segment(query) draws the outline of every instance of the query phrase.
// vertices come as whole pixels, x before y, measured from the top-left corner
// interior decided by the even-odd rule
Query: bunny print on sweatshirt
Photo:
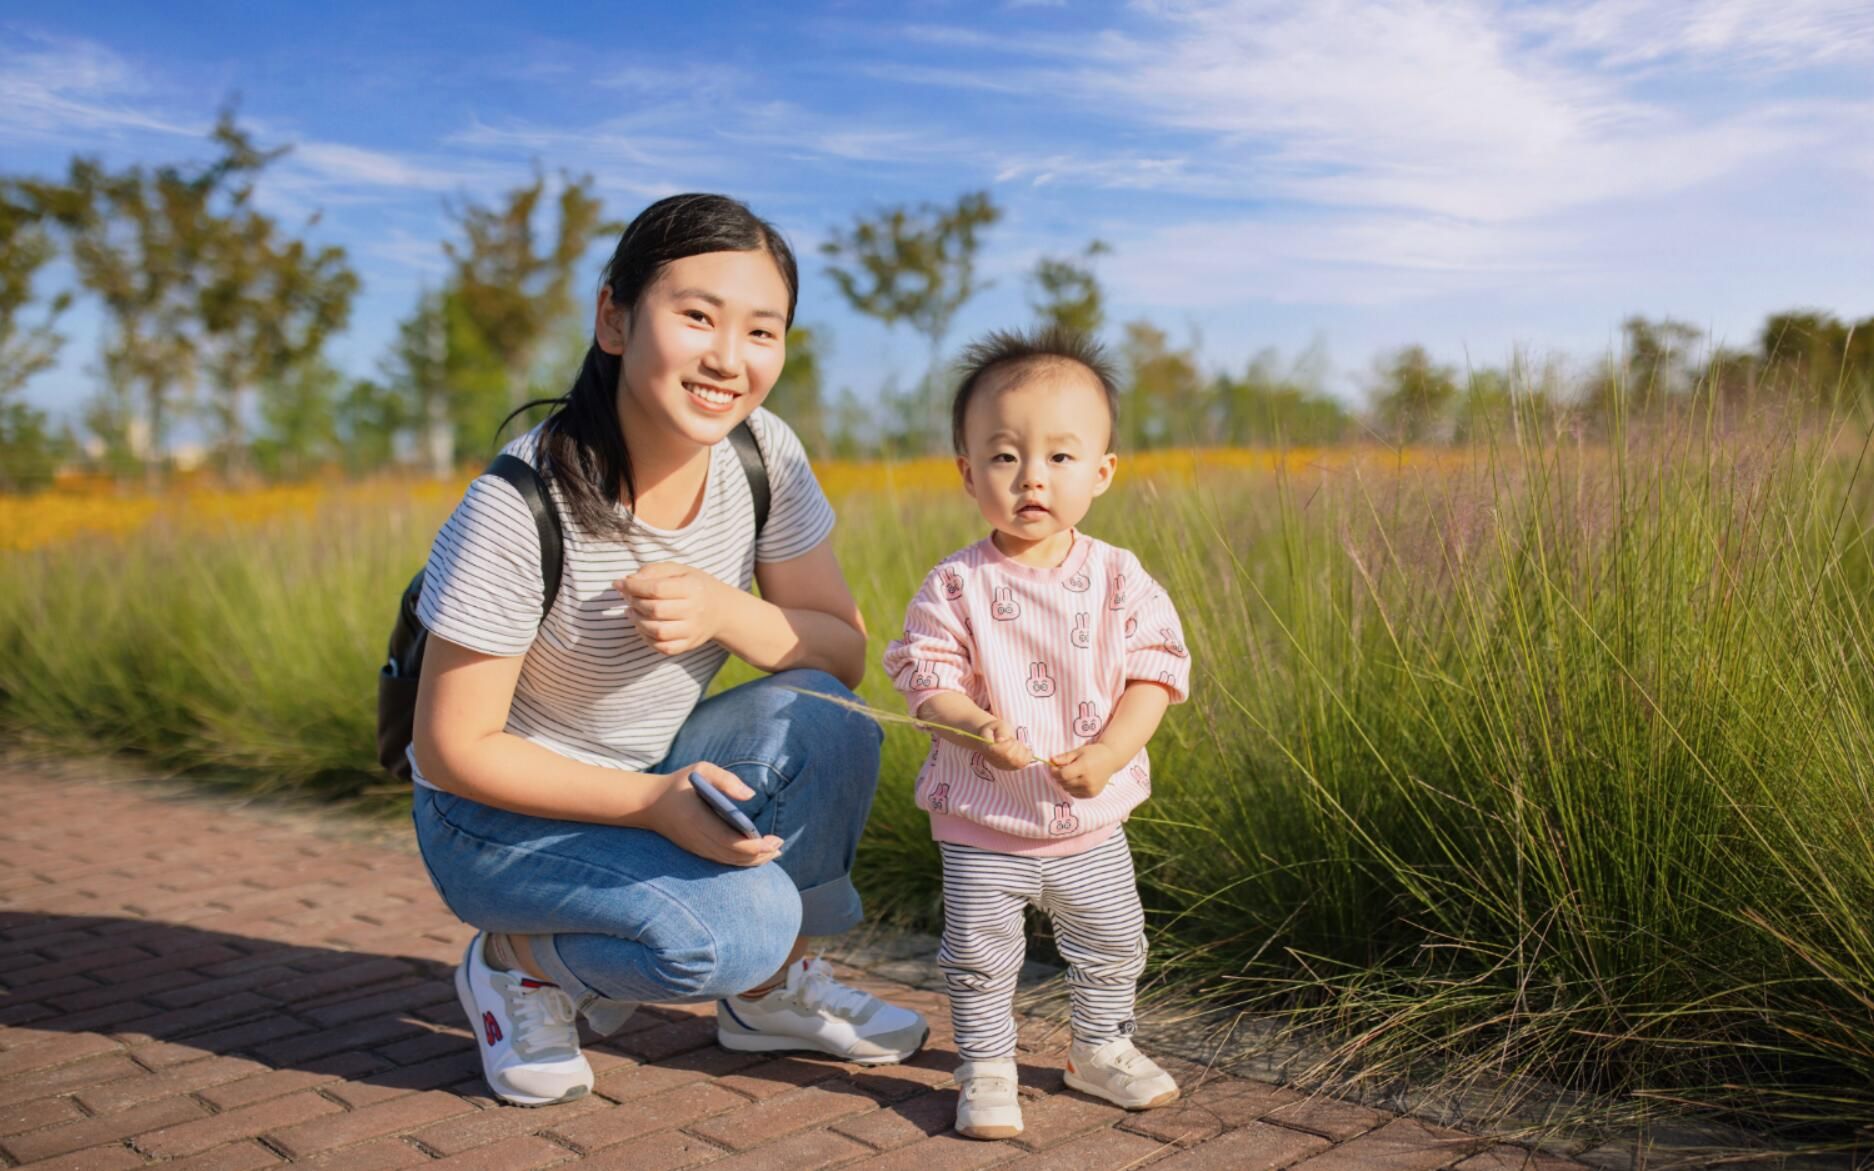
[[[1150,790],[1150,763],[1145,749],[1115,772],[1106,788],[1090,800],[1071,797],[1055,782],[1045,759],[1096,740],[1129,682],[1137,680],[1162,684],[1177,703],[1187,696],[1191,667],[1179,617],[1169,597],[1130,552],[1078,531],[1062,564],[1047,569],[1014,562],[985,539],[947,556],[931,571],[907,609],[904,633],[885,652],[884,667],[914,714],[933,693],[956,690],[1013,728],[1039,759],[1024,769],[1007,771],[989,766],[980,753],[939,738],[917,781],[917,803],[931,814],[934,837],[1009,853],[1060,855],[1087,849],[1110,835]]]

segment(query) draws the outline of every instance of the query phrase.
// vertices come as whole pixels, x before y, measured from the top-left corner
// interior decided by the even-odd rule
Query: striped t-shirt
[[[624,540],[595,538],[576,524],[556,483],[553,499],[564,529],[563,569],[558,594],[542,623],[544,580],[538,529],[527,505],[512,484],[490,474],[478,477],[437,534],[425,571],[417,615],[430,633],[484,654],[524,657],[505,731],[584,763],[638,772],[660,761],[729,652],[712,641],[675,656],[660,655],[639,634],[615,581],[653,563],[678,562],[746,590],[753,581],[756,562],[783,562],[812,550],[831,532],[835,516],[793,431],[779,417],[759,408],[748,418],[771,480],[770,512],[757,544],[752,492],[737,454],[726,439],[712,447],[702,507],[688,526],[668,531],[637,521]],[[537,427],[507,445],[507,452],[537,466]],[[413,779],[428,786],[412,753]]]
[[[1191,666],[1176,608],[1132,553],[1075,530],[1073,545],[1061,565],[1044,569],[1012,560],[986,538],[952,554],[932,570],[907,608],[904,635],[887,646],[883,665],[913,713],[937,691],[956,691],[1011,727],[1041,760],[1013,773],[991,767],[980,753],[933,736],[933,748],[917,779],[915,804],[929,812],[934,838],[1012,854],[1065,855],[1087,850],[1108,838],[1151,790],[1150,763],[1145,748],[1113,774],[1105,790],[1091,799],[1074,798],[1055,782],[1044,759],[1098,739],[1127,685],[1135,679],[1162,684],[1178,703],[1187,697]]]

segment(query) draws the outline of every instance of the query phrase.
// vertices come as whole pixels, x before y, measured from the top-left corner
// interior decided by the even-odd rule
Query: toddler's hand
[[[1058,784],[1068,793],[1078,798],[1091,798],[1097,796],[1107,785],[1113,773],[1125,763],[1112,749],[1096,740],[1050,758],[1049,765]]]
[[[991,766],[1006,771],[1015,771],[1026,767],[1035,761],[1034,754],[1017,736],[1011,727],[999,719],[992,719],[976,729],[977,734],[995,743],[980,747],[981,754]]]

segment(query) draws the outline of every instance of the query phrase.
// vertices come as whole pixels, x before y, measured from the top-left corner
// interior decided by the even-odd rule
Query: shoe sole
[[[509,1104],[526,1107],[553,1105],[583,1097],[588,1091],[588,1087],[578,1086],[557,1097],[539,1097],[502,1091],[496,1087],[487,1067],[487,1056],[479,1031],[479,1016],[464,964],[457,964],[455,982],[459,1002],[465,1013],[471,1032],[475,1034],[475,1044],[484,1069],[484,1080],[497,1098]]]
[[[1010,1127],[1006,1126],[990,1126],[986,1127],[957,1128],[957,1133],[968,1138],[987,1141],[1003,1140],[1017,1137],[1023,1132],[1023,1128],[1019,1126]]]
[[[922,1049],[929,1036],[928,1027],[913,1047],[900,1054],[891,1054],[857,1057],[813,1045],[796,1038],[758,1034],[746,1034],[723,1032],[719,1027],[718,1044],[723,1048],[740,1052],[808,1052],[866,1066],[897,1064],[909,1059]]]
[[[1178,1099],[1181,1095],[1181,1090],[1176,1088],[1145,1103],[1135,1104],[1119,1100],[1110,1096],[1074,1073],[1063,1071],[1063,1081],[1068,1087],[1131,1111],[1141,1111],[1161,1107]]]

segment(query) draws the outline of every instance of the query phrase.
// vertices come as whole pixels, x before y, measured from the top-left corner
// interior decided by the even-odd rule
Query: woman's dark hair
[[[967,347],[958,363],[963,375],[952,403],[952,429],[954,449],[959,456],[965,454],[964,421],[969,402],[991,372],[1004,372],[1007,386],[1017,385],[1031,373],[1050,364],[1069,363],[1083,367],[1096,379],[1104,394],[1110,422],[1107,451],[1114,447],[1119,419],[1117,376],[1103,346],[1093,337],[1059,326],[1051,326],[1028,332],[1006,330],[993,332]]]
[[[604,351],[595,341],[589,347],[580,372],[568,393],[557,399],[539,400],[517,409],[502,425],[527,408],[551,402],[556,406],[541,426],[539,467],[545,480],[559,484],[574,519],[585,532],[600,536],[621,536],[630,526],[617,515],[615,502],[636,503],[635,483],[616,405],[622,359]],[[630,310],[667,265],[682,258],[711,252],[764,250],[773,259],[788,289],[787,322],[791,326],[798,296],[798,269],[792,250],[778,230],[733,198],[712,194],[683,194],[666,197],[648,206],[626,227],[603,273],[615,304]]]

